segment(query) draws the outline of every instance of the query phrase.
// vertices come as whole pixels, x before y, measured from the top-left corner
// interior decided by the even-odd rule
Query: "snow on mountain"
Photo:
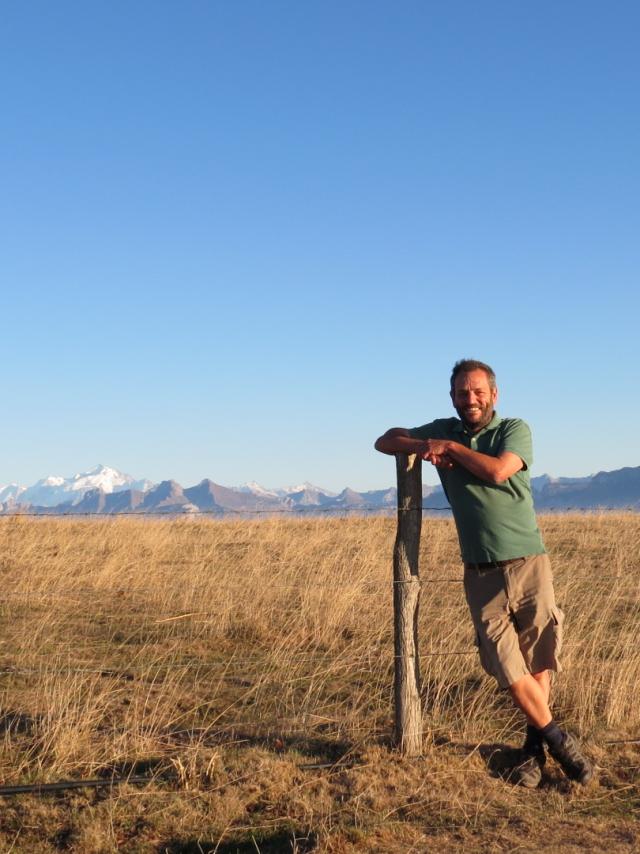
[[[281,492],[274,490],[270,490],[263,487],[255,481],[251,481],[241,485],[240,487],[233,488],[235,491],[260,497],[276,498],[280,497]]]
[[[23,488],[16,498],[17,504],[29,504],[46,507],[53,507],[63,502],[79,503],[89,490],[100,489],[107,494],[128,489],[136,489],[142,491],[148,490],[153,484],[147,480],[138,480],[111,467],[99,465],[89,471],[76,474],[72,477],[68,478],[57,476],[50,476],[40,480],[28,488]]]
[[[335,497],[337,493],[316,486],[308,482],[293,486],[279,488],[269,489],[263,487],[254,481],[246,483],[239,487],[231,487],[236,491],[241,492],[263,498],[285,498],[296,495],[304,494],[308,497],[315,496],[320,496]]]
[[[16,483],[11,483],[6,486],[0,487],[0,504],[10,500],[16,501],[20,495],[24,492],[26,488]]]
[[[281,497],[299,493],[304,493],[311,494],[316,493],[331,497],[336,497],[338,493],[322,488],[316,486],[308,482],[303,483],[295,486],[290,486],[275,490],[272,491]]]

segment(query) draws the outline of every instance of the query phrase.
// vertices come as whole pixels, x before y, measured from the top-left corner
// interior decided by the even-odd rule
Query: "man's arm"
[[[391,428],[375,441],[374,446],[376,450],[386,454],[393,455],[397,453],[418,454],[424,459],[439,467],[450,468],[453,464],[447,454],[430,452],[428,446],[429,440],[418,439],[411,437],[410,432],[405,428]]]
[[[374,447],[377,451],[387,454],[392,455],[400,452],[410,454],[418,454],[423,455],[426,451],[426,444],[425,440],[416,439],[411,437],[409,431],[405,428],[391,428],[375,441]]]
[[[447,440],[427,439],[423,443],[426,447],[423,453],[423,459],[429,459],[433,456],[450,460],[466,469],[479,478],[493,484],[503,483],[523,468],[524,464],[521,457],[510,451],[504,451],[496,457],[475,451],[459,443]]]

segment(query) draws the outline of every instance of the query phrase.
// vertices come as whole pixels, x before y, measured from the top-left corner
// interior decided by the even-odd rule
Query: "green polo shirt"
[[[484,454],[496,456],[507,450],[522,458],[524,467],[504,483],[494,484],[481,480],[459,464],[450,469],[437,469],[444,491],[452,509],[457,529],[463,561],[477,563],[510,559],[528,555],[545,553],[545,549],[536,521],[531,490],[529,469],[532,463],[532,445],[530,428],[523,420],[512,418],[500,418],[495,412],[491,422],[477,433],[470,433],[458,418],[439,419],[409,431],[412,437],[422,439],[430,438],[451,440]]]

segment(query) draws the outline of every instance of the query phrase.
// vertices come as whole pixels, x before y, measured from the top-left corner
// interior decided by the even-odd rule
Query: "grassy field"
[[[557,717],[582,737],[599,768],[598,781],[585,788],[574,787],[550,761],[541,788],[532,792],[513,787],[499,772],[509,748],[519,743],[523,727],[507,699],[479,669],[464,604],[455,532],[451,521],[427,519],[423,522],[421,633],[425,745],[422,759],[402,759],[391,746],[393,673],[391,556],[396,520],[368,518],[243,521],[106,519],[90,521],[12,518],[0,519],[1,606],[2,785],[145,774],[148,784],[4,797],[0,814],[0,852],[224,852],[634,851],[640,849],[640,646],[640,515],[542,516],[540,522],[555,570],[557,597],[566,614],[565,668],[553,690]]]

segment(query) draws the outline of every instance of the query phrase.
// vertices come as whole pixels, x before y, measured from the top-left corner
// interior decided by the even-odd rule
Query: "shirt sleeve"
[[[533,464],[533,455],[531,431],[528,425],[523,421],[519,419],[505,419],[505,427],[498,453],[502,453],[506,451],[513,453],[520,457],[526,470]]]

